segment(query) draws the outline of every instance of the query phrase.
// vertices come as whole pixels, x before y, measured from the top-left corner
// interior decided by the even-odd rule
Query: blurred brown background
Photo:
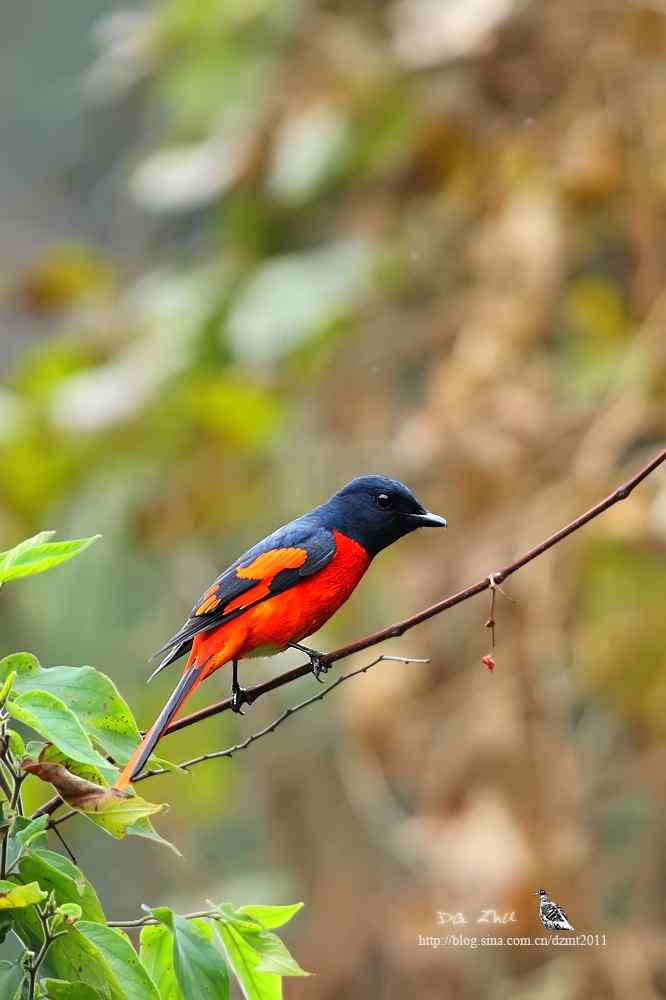
[[[326,650],[400,617],[497,569],[610,491],[658,449],[666,431],[666,6],[657,0],[530,2],[526,0],[181,0],[123,7],[101,0],[42,5],[7,0],[0,16],[0,319],[0,534],[3,548],[38,529],[55,528],[65,537],[103,532],[105,542],[55,576],[6,588],[2,594],[3,648],[31,648],[45,664],[90,662],[112,676],[146,725],[171,688],[167,676],[146,689],[147,656],[179,623],[216,571],[266,531],[319,502],[354,474],[397,474],[450,523],[446,536],[413,536],[383,555],[348,606],[316,641]],[[307,903],[291,930],[290,947],[316,978],[286,983],[287,997],[312,998],[653,998],[666,996],[666,785],[666,480],[662,469],[629,500],[512,578],[507,587],[516,604],[498,601],[497,670],[485,671],[487,596],[468,602],[383,649],[432,659],[430,665],[383,663],[238,757],[151,782],[149,797],[172,804],[159,826],[185,856],[142,842],[115,843],[72,824],[71,844],[114,918],[135,916],[142,901],[197,909],[205,898]],[[534,891],[542,885],[561,903],[578,931],[607,934],[607,947],[419,947],[418,935],[444,935],[436,911],[466,914],[468,936],[489,930],[474,922],[482,907],[517,914],[498,934],[541,934]],[[242,719],[222,717],[164,742],[174,760],[245,736],[314,688],[308,680],[265,698]],[[249,681],[299,661],[286,656],[244,666]],[[200,703],[219,698],[229,682],[218,675],[201,693]]]

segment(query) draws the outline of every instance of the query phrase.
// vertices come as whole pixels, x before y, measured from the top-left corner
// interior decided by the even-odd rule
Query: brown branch
[[[270,723],[242,741],[222,750],[204,753],[180,763],[178,767],[185,770],[203,762],[220,758],[229,758],[248,747],[263,737],[273,732],[288,719],[300,711],[321,700],[342,684],[354,677],[367,672],[380,663],[390,661],[406,664],[415,663],[428,663],[429,659],[381,654],[364,666],[340,675],[336,680],[322,688],[318,692],[304,700],[286,709]],[[134,783],[162,774],[173,773],[172,768],[157,768],[143,772],[137,776]],[[67,815],[54,823],[61,822],[71,814]]]
[[[401,636],[419,624],[501,583],[510,576],[620,501],[627,499],[636,487],[662,464],[666,461],[666,448],[658,453],[632,477],[601,501],[505,567],[490,574],[483,579],[403,620],[323,655],[320,662],[325,667],[389,639]],[[309,663],[294,668],[249,689],[247,693],[252,702],[270,691],[277,689],[311,673],[311,665]],[[227,698],[174,721],[165,731],[165,735],[181,730],[203,720],[231,709],[231,699]],[[33,816],[51,814],[63,803],[59,797],[55,796],[36,811]]]
[[[399,622],[379,630],[322,656],[321,663],[327,666],[389,639],[401,636],[417,625],[467,600],[491,587],[492,581],[497,586],[518,570],[619,502],[629,497],[632,491],[660,465],[666,461],[666,449],[663,449],[630,479],[597,504],[507,566],[464,589]],[[292,669],[248,690],[248,696],[253,702],[263,695],[311,673],[310,663]],[[227,698],[176,720],[169,725],[164,735],[181,730],[203,720],[231,709],[231,699]]]

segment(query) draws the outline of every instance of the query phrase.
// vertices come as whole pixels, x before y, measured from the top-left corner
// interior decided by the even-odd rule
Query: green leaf
[[[106,779],[100,770],[92,765],[74,760],[66,755],[57,747],[52,744],[47,744],[42,750],[39,755],[39,762],[51,762],[63,765],[69,772],[78,776],[85,780],[102,786],[106,783]]]
[[[237,928],[230,924],[221,923],[218,928],[229,963],[240,985],[246,1000],[282,1000],[282,981],[279,975],[259,969],[261,958]]]
[[[4,1000],[20,1000],[23,985],[25,977],[25,971],[20,962],[0,961],[0,997]]]
[[[0,909],[10,909],[21,908],[42,902],[47,897],[48,893],[43,891],[36,881],[23,885],[18,885],[12,882],[4,880],[0,880]]]
[[[172,932],[163,924],[145,926],[141,931],[140,944],[140,957],[143,965],[158,989],[160,1000],[183,1000],[183,996],[178,985],[175,972],[173,951],[174,941]]]
[[[49,817],[44,815],[28,822],[27,825],[17,825],[16,820],[12,830],[12,834],[17,843],[22,847],[26,848],[44,834],[48,823]],[[17,817],[17,819],[23,819],[23,817]]]
[[[273,929],[287,924],[303,907],[304,903],[300,902],[290,905],[272,905],[250,904],[239,907],[236,913],[248,916],[259,923],[266,929]]]
[[[19,652],[7,656],[0,661],[0,675],[3,685],[12,672],[16,672],[17,678],[23,679],[28,675],[38,672],[41,668],[38,660],[33,654],[25,652]]]
[[[91,808],[80,810],[83,815],[117,839],[121,839],[134,828],[136,824],[149,816],[161,811],[164,805],[150,803],[137,795],[125,798],[116,796],[113,790],[109,790],[109,794],[106,798],[102,799]]]
[[[21,816],[17,816],[12,825],[7,853],[7,870],[12,870],[15,865],[24,854],[30,845],[40,843],[44,844],[46,840],[46,827],[48,823],[48,816],[41,816],[34,820]]]
[[[101,905],[94,888],[81,871],[65,856],[47,849],[30,849],[19,862],[19,872],[24,882],[32,879],[37,880],[44,889],[55,893],[56,904],[60,905],[72,903],[81,906],[83,917],[88,920],[105,923],[106,919]]]
[[[74,713],[59,697],[45,690],[31,690],[23,693],[8,702],[6,708],[11,717],[33,729],[50,742],[57,746],[64,754],[82,763],[91,764],[113,778],[117,772],[93,747],[88,736]]]
[[[107,754],[120,764],[125,764],[140,741],[139,730],[130,708],[121,696],[112,680],[104,674],[89,666],[77,667],[62,666],[43,668],[31,653],[17,653],[0,660],[0,684],[15,669],[18,675],[11,694],[38,690],[47,691],[59,698],[74,713],[89,736]],[[150,757],[150,766],[174,766],[158,757]]]
[[[72,773],[62,764],[51,761],[32,761],[23,759],[22,766],[24,771],[50,783],[58,792],[64,801],[88,819],[116,838],[124,837],[128,828],[144,818],[162,810],[165,806],[150,803],[128,790],[121,790],[91,782]]]
[[[63,917],[67,923],[74,923],[80,921],[82,917],[82,909],[80,905],[75,903],[65,903],[57,908],[57,913]]]
[[[151,911],[154,916],[172,932],[174,940],[173,956],[176,978],[184,1000],[229,1000],[229,983],[226,963],[222,954],[211,942],[212,932],[202,921],[191,921],[173,913],[168,907],[160,907]]]
[[[273,1000],[282,996],[281,976],[308,976],[292,957],[279,937],[267,929],[267,925],[280,926],[288,922],[303,905],[298,903],[292,906],[246,906],[236,910],[229,904],[219,904],[217,908],[219,915],[218,931],[221,936],[227,957],[248,1000]]]
[[[145,817],[137,821],[127,828],[126,834],[141,837],[152,841],[168,848],[178,857],[182,857],[181,853],[176,846],[161,836],[157,831],[148,817]]]
[[[78,555],[99,539],[100,535],[84,539],[55,542],[48,541],[55,532],[42,532],[26,540],[10,550],[0,553],[0,583],[46,571]]]
[[[26,748],[23,739],[17,731],[10,729],[7,733],[9,744],[9,748],[11,752],[18,761],[20,761],[26,753]]]
[[[16,679],[17,675],[17,671],[12,671],[7,676],[0,690],[0,706],[4,705]]]
[[[12,870],[20,856],[24,854],[27,845],[21,842],[20,835],[30,826],[32,822],[29,818],[21,816],[16,816],[13,820],[9,838],[7,856],[7,871]],[[43,832],[33,838],[31,846],[45,846],[46,842],[46,834]]]
[[[65,981],[82,981],[98,991],[105,1000],[125,1000],[122,991],[115,981],[98,950],[85,938],[80,934],[75,926],[68,929],[67,934],[54,941],[42,966],[42,975]],[[26,947],[36,953],[42,945],[43,938],[41,925],[35,909],[29,908],[12,911],[14,919],[14,930]]]
[[[0,944],[4,943],[5,940],[9,931],[13,929],[14,923],[14,914],[16,911],[4,910],[0,912]]]
[[[42,981],[42,986],[45,991],[47,1000],[105,1000],[105,995],[82,981],[68,982],[58,979],[46,979]]]
[[[257,968],[262,971],[274,973],[281,976],[300,977],[305,977],[311,974],[303,970],[292,956],[280,938],[270,931],[265,930],[254,933],[243,933],[244,940],[261,956],[261,962]]]
[[[80,922],[68,929],[67,934],[59,938],[52,944],[43,966],[44,974],[60,980],[71,982],[81,981],[96,991],[106,1000],[127,1000],[127,996],[117,978],[102,953],[93,942],[79,931]],[[30,923],[28,936],[24,927],[19,930],[20,935],[27,943],[32,940],[30,947],[34,950],[36,934],[39,942],[38,929]],[[147,1000],[152,995],[147,993]]]
[[[96,946],[117,980],[127,1000],[161,1000],[155,986],[144,968],[127,935],[120,931],[101,924],[85,921],[78,921],[77,928],[84,936]]]

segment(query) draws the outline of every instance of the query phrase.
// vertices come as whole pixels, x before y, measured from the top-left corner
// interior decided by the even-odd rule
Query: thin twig
[[[144,926],[155,925],[160,922],[154,917],[147,915],[143,917],[131,920],[107,921],[107,926],[118,928],[139,928]],[[208,910],[204,911],[198,911],[183,915],[183,919],[200,919],[216,917],[218,915],[216,910]]]
[[[34,1000],[36,990],[38,973],[52,944],[59,938],[66,935],[67,931],[61,931],[54,933],[49,924],[49,918],[45,911],[41,908],[37,906],[37,913],[42,927],[43,937],[43,942],[38,953],[33,957],[28,970],[28,1000]]]
[[[46,828],[56,830],[57,826],[62,823],[69,819],[78,814],[76,809],[72,809],[66,813],[55,820],[50,820]],[[60,804],[64,804],[61,799]],[[43,811],[40,815],[44,815]]]
[[[386,655],[382,654],[374,660],[362,667],[341,675],[335,681],[319,690],[316,694],[285,710],[267,726],[238,743],[226,749],[202,754],[183,762],[178,765],[181,769],[186,770],[202,762],[223,757],[230,758],[236,753],[247,748],[261,738],[273,732],[290,717],[314,703],[321,700],[344,682],[358,675],[365,673],[381,662],[388,661],[400,662],[405,664],[414,663],[428,663],[429,659]],[[143,772],[136,778],[134,783],[161,774],[172,773],[172,769],[166,768],[161,768]],[[62,822],[66,816],[56,822]]]
[[[74,865],[78,864],[76,857],[60,832],[58,828],[58,823],[68,817],[63,817],[58,821],[53,821],[48,824],[48,828],[51,828],[62,845],[73,863]]]
[[[339,648],[322,656],[321,663],[325,667],[389,639],[401,636],[412,628],[477,595],[490,588],[494,580],[495,587],[523,567],[603,513],[617,503],[628,498],[639,484],[666,461],[665,447],[627,481],[598,503],[502,569],[486,575],[483,579],[403,620]],[[230,710],[232,706],[231,698],[226,698],[172,722],[166,729],[165,734],[176,732],[216,715]],[[253,702],[266,693],[284,686],[311,673],[311,663],[294,668],[248,690],[249,699]],[[52,813],[63,803],[59,796],[55,796],[34,813],[33,817]]]

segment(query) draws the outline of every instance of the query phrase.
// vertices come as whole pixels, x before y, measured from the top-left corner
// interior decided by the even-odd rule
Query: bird
[[[447,519],[428,511],[403,482],[381,475],[367,475],[353,479],[320,506],[282,526],[242,554],[213,581],[194,606],[183,626],[152,655],[163,657],[149,681],[179,657],[189,653],[182,676],[155,721],[125,765],[113,787],[125,790],[138,776],[160,738],[184,704],[203,681],[226,664],[232,664],[231,707],[237,713],[252,700],[238,682],[238,661],[249,657],[273,655],[290,647],[307,654],[317,681],[326,669],[321,653],[300,642],[321,628],[351,595],[377,553],[420,527],[447,527]]]
[[[574,930],[563,909],[550,899],[545,889],[541,888],[534,893],[539,897],[539,916],[545,928],[551,930]]]

